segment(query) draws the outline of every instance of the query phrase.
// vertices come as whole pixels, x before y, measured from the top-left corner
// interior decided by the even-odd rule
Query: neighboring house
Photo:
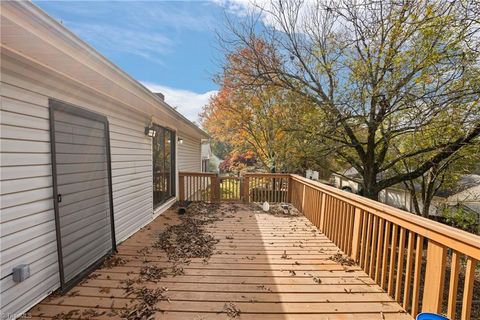
[[[449,190],[441,190],[433,197],[431,205],[429,209],[429,214],[433,216],[439,215],[438,209],[446,206],[454,206],[460,204],[464,205],[476,212],[480,214],[480,175],[466,175],[459,180],[456,188]],[[386,204],[411,212],[415,213],[413,202],[410,192],[403,185],[399,184],[382,190],[379,195],[379,201]],[[361,178],[357,171],[353,167],[340,174],[332,174],[331,180],[333,185],[336,187],[349,192],[359,193],[359,189]],[[424,207],[421,202],[419,204],[420,208]]]
[[[408,190],[400,187],[391,187],[381,191],[379,195],[379,201],[398,208],[408,211],[413,212],[413,206],[411,196]],[[331,183],[336,187],[348,192],[360,193],[360,186],[361,178],[358,173],[354,168],[349,168],[351,169],[346,170],[341,174],[332,174],[331,179]]]
[[[211,148],[210,141],[209,139],[204,139],[206,140],[202,140],[202,172],[219,172],[219,166],[222,160],[216,156],[213,152]]]
[[[151,92],[29,1],[1,1],[1,208],[0,241],[1,279],[0,286],[1,314],[14,316],[24,312],[57,289],[66,290],[80,280],[121,242],[150,222],[175,202],[178,191],[177,174],[179,170],[201,171],[201,140],[209,136],[164,102],[161,96]],[[24,281],[14,281],[12,273],[13,269],[30,272]]]
[[[457,183],[457,187],[449,190],[441,190],[437,195],[443,198],[442,204],[448,206],[455,206],[460,205],[467,208],[476,213],[480,222],[480,175],[474,174],[469,174],[461,177]]]
[[[202,139],[201,151],[202,171],[203,172],[209,172],[210,160],[211,159],[213,154],[211,149],[210,142],[208,139],[204,139],[203,141]]]

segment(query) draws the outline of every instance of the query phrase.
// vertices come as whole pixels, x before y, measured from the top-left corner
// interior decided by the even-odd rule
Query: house
[[[379,201],[398,208],[411,212],[414,210],[412,199],[409,191],[399,185],[387,188],[381,191],[379,195]],[[345,191],[356,193],[360,193],[361,178],[356,169],[350,168],[339,174],[332,174],[331,179],[332,185]]]
[[[452,207],[460,205],[466,209],[476,213],[477,217],[477,222],[478,220],[480,224],[480,175],[476,174],[468,174],[461,177],[458,182],[455,188],[444,190],[440,190],[437,194],[437,196],[442,197],[441,205]]]
[[[15,317],[27,310],[55,290],[67,290],[80,280],[120,243],[154,219],[175,202],[178,189],[176,179],[178,171],[201,171],[201,141],[208,135],[167,104],[161,96],[151,92],[56,21],[30,2],[1,1],[1,213],[0,236],[1,283],[1,314]]]
[[[210,159],[211,159],[213,155],[210,144],[209,140],[205,139],[201,141],[203,142],[202,143],[201,148],[202,172],[207,172],[209,171],[210,163]]]
[[[430,216],[439,216],[439,209],[445,206],[455,206],[460,204],[466,207],[480,215],[480,176],[475,174],[471,174],[462,176],[457,183],[457,187],[446,190],[439,190],[434,196],[429,211]],[[415,211],[411,194],[403,185],[399,184],[382,190],[379,195],[379,201],[388,205],[414,213]],[[333,185],[338,188],[348,192],[359,193],[361,180],[357,170],[350,168],[339,174],[332,174],[331,180]],[[419,206],[422,208],[422,204],[420,200]]]

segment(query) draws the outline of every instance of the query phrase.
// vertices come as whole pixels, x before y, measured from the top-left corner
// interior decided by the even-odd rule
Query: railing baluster
[[[334,243],[339,244],[340,242],[340,238],[341,218],[341,207],[342,203],[341,200],[337,199],[335,199],[336,206],[334,220],[334,231],[335,229]]]
[[[394,280],[396,261],[396,252],[398,237],[398,226],[394,225],[393,224],[392,238],[391,242],[390,255],[389,273],[388,284],[388,289],[387,291],[390,296],[393,296],[394,288]]]
[[[337,215],[338,216],[337,229],[338,229],[337,234],[337,242],[336,242],[342,251],[344,251],[344,236],[345,232],[343,232],[345,227],[344,218],[345,212],[345,204],[343,201],[339,201],[339,207],[338,209],[339,211]]]
[[[344,208],[343,206],[344,214],[344,221],[343,236],[344,234],[343,251],[346,253],[344,254],[348,254],[348,244],[350,240],[348,236],[349,236],[349,216],[348,211],[349,207],[347,203],[345,201],[344,203]]]
[[[400,228],[400,234],[398,250],[397,266],[396,283],[395,297],[396,301],[400,303],[401,299],[401,295],[402,283],[403,275],[404,259],[405,245],[406,231],[404,228]]]
[[[330,237],[330,219],[331,205],[331,201],[330,196],[328,196],[326,197],[325,214],[325,225],[324,232],[327,237]]]
[[[382,266],[381,279],[380,283],[381,287],[385,290],[387,285],[386,281],[388,272],[387,271],[388,254],[390,237],[391,231],[391,226],[389,221],[386,221],[385,226],[385,234],[383,242],[383,247]]]
[[[362,212],[362,232],[361,239],[360,256],[359,261],[360,263],[360,267],[364,268],[364,259],[366,252],[366,245],[367,229],[368,217],[368,213],[362,210],[358,209]]]
[[[354,219],[354,207],[350,205],[348,205],[348,235],[347,240],[348,238],[347,245],[347,255],[351,255],[352,251],[353,239]]]
[[[381,271],[382,261],[383,237],[385,229],[385,222],[383,219],[379,219],[379,229],[377,243],[377,254],[376,258],[375,275],[375,282],[379,284],[380,282]]]
[[[331,204],[330,219],[329,233],[332,240],[335,241],[335,224],[336,206],[336,199],[332,197],[330,200]]]
[[[368,215],[367,228],[367,236],[365,246],[365,252],[364,271],[368,273],[369,267],[369,262],[370,252],[371,236],[373,219],[373,215],[372,214],[368,212],[367,215]]]
[[[415,234],[409,230],[408,235],[407,256],[406,261],[406,265],[405,280],[403,298],[403,307],[406,311],[407,310],[410,302],[410,297],[411,281],[413,257],[414,246],[414,242]]]
[[[374,278],[374,274],[375,262],[377,245],[376,240],[377,242],[378,234],[377,236],[378,230],[378,218],[376,215],[372,215],[374,216],[373,223],[373,229],[371,242],[370,251],[370,257],[368,275],[369,273],[370,277]]]
[[[326,195],[325,193],[321,193],[321,198],[320,217],[320,229],[324,234],[325,232],[325,221],[326,199]]]
[[[467,320],[471,318],[471,313],[473,293],[475,273],[476,266],[478,261],[468,256],[467,261],[465,275],[464,291],[463,295],[462,306],[461,320]]]
[[[417,235],[415,257],[414,278],[413,283],[412,302],[411,313],[414,317],[418,314],[419,306],[419,295],[420,291],[421,273],[423,253],[423,246],[424,240],[423,236]]]
[[[458,282],[460,270],[460,257],[458,253],[453,249],[452,256],[450,277],[449,292],[448,299],[447,316],[451,319],[455,319],[456,306],[457,296]]]

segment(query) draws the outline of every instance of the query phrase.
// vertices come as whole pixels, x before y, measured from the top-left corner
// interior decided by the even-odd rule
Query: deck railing
[[[415,317],[420,312],[444,313],[451,319],[459,319],[466,320],[471,318],[472,302],[477,264],[480,259],[480,237],[354,194],[295,175],[279,174],[258,174],[248,174],[243,177],[241,190],[243,202],[256,201],[289,202],[301,212],[346,254],[350,256],[367,274],[408,312]],[[216,194],[212,201],[219,201],[220,197]],[[217,177],[209,176],[215,185]],[[260,190],[257,197],[254,190]]]
[[[179,172],[179,200],[212,202],[227,201],[261,202],[265,201],[274,202],[289,202],[288,195],[288,190],[290,174],[264,173],[247,173],[241,176],[223,176],[213,173],[185,172]]]

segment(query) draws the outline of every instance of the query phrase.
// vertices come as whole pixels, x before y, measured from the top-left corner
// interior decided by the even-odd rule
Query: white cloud
[[[247,15],[249,11],[255,8],[253,0],[212,0],[212,2],[224,8],[228,13],[233,14],[240,17],[243,17]]]
[[[251,15],[258,16],[263,24],[278,30],[282,31],[278,15],[280,8],[280,0],[210,0],[214,3],[224,8],[229,13],[237,16],[241,18]],[[307,19],[311,18],[313,12],[318,9],[319,0],[306,0],[298,4],[300,5],[299,16],[295,17],[297,20],[297,27],[300,27]],[[293,7],[297,5],[297,2],[293,1],[286,1],[281,5],[289,7],[287,6]]]
[[[148,59],[157,63],[162,64],[161,56],[170,53],[172,49],[173,43],[169,38],[161,34],[153,32],[121,28],[108,25],[66,22],[68,26],[85,41],[92,44],[98,49],[103,52],[122,52],[142,57]]]
[[[176,107],[179,112],[187,118],[192,121],[199,123],[199,119],[198,115],[204,105],[208,104],[210,98],[219,91],[215,90],[209,91],[203,93],[199,93],[188,90],[179,89],[148,82],[141,81],[141,83],[153,92],[159,92],[164,94],[166,102],[173,107]]]

